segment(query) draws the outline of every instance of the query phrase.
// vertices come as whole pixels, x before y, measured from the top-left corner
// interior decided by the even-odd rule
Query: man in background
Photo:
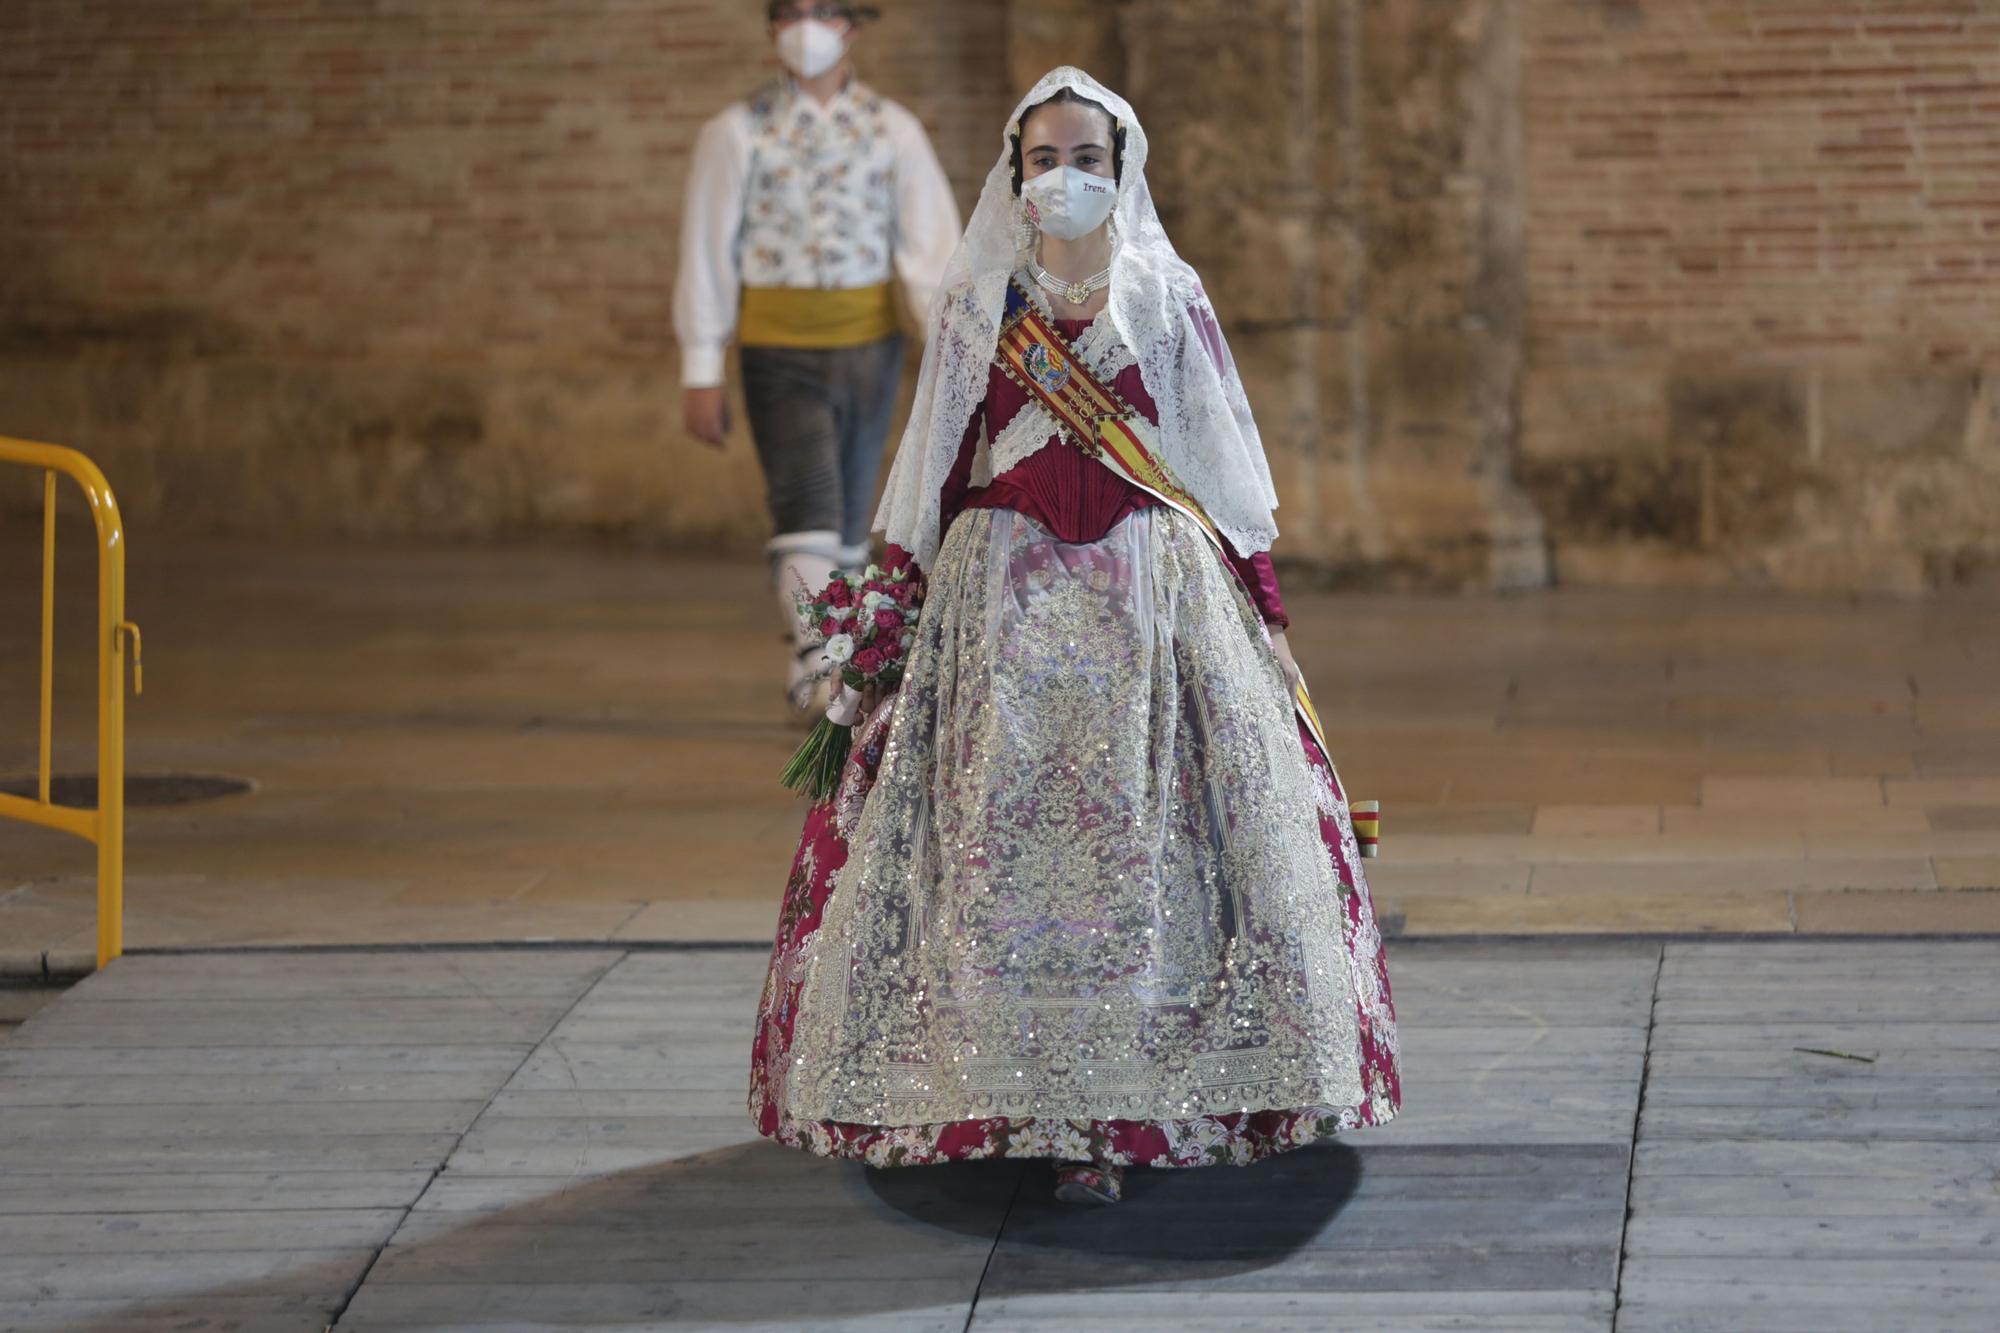
[[[818,652],[796,621],[791,601],[800,583],[816,592],[835,569],[866,564],[871,501],[896,395],[903,348],[892,277],[922,330],[933,290],[960,235],[960,217],[946,178],[919,119],[856,78],[850,57],[861,25],[879,11],[839,0],[773,0],[766,19],[786,75],[707,121],[696,140],[687,178],[674,317],[683,356],[684,424],[697,439],[721,449],[730,427],[724,378],[725,348],[733,335],[739,347],[749,425],[764,477],[773,534],[767,544],[773,585],[788,633],[787,699],[801,713],[825,700],[811,679]]]

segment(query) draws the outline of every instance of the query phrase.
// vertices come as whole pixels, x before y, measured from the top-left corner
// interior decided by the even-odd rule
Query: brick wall
[[[1797,586],[1912,588],[1959,579],[2000,555],[2000,446],[1994,433],[1992,375],[2000,363],[2000,8],[1988,3],[1540,3],[1524,6],[1522,105],[1527,160],[1526,277],[1530,319],[1522,393],[1523,477],[1548,520],[1562,576],[1607,581],[1773,582]]]
[[[1279,554],[1337,579],[1439,586],[1692,582],[1908,590],[1972,577],[2000,556],[1995,290],[2000,268],[2000,5],[1819,0],[892,0],[861,53],[862,75],[922,115],[968,209],[1017,89],[1055,59],[1083,59],[1133,98],[1154,137],[1153,184],[1177,244],[1207,279],[1249,384],[1281,491]],[[681,177],[695,125],[771,71],[757,0],[9,0],[0,24],[0,431],[78,443],[102,458],[141,528],[466,534],[601,530],[647,541],[762,537],[761,483],[742,433],[720,457],[683,439],[669,309]],[[26,492],[0,478],[0,512]]]
[[[7,0],[0,20],[0,432],[82,444],[103,460],[130,514],[147,523],[241,530],[484,533],[574,527],[680,538],[761,534],[761,485],[745,438],[721,458],[683,439],[670,305],[682,175],[700,121],[777,70],[755,0]],[[989,163],[1004,88],[998,6],[902,0],[864,38],[861,75],[922,116],[967,208]]]

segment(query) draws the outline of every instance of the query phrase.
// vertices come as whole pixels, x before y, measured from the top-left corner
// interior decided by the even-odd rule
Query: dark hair
[[[1080,94],[1074,88],[1064,87],[1048,98],[1025,109],[1009,137],[1011,144],[1012,189],[1015,196],[1020,196],[1024,173],[1022,142],[1026,120],[1037,110],[1054,104],[1071,103],[1093,108],[1102,112],[1112,127],[1112,145],[1114,180],[1122,183],[1122,160],[1125,141],[1125,131],[1108,109],[1099,103]]]
[[[858,26],[865,21],[874,21],[880,17],[880,10],[873,5],[846,3],[842,0],[830,0],[852,24]],[[780,10],[789,8],[797,0],[769,0],[765,7],[767,22],[775,23]]]

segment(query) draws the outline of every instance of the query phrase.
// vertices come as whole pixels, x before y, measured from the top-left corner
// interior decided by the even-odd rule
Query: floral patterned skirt
[[[858,836],[857,829],[884,768],[899,710],[934,715],[922,686],[937,681],[940,662],[959,671],[934,698],[983,693],[1005,697],[1008,683],[992,673],[1022,671],[1017,654],[991,651],[992,642],[1029,643],[1032,623],[995,625],[988,602],[1030,616],[1037,597],[1091,596],[1121,612],[1136,602],[1147,619],[1170,614],[1153,608],[1153,599],[1178,608],[1182,633],[1245,635],[1230,623],[1259,624],[1221,558],[1188,538],[1192,525],[1170,510],[1130,516],[1098,544],[1063,544],[1012,511],[974,511],[955,522],[935,569],[920,629],[930,632],[913,650],[905,686],[860,727],[838,792],[809,808],[787,883],[752,1043],[748,1109],[761,1134],[812,1153],[894,1167],[989,1157],[1037,1157],[1104,1164],[1176,1167],[1247,1163],[1361,1126],[1385,1123],[1400,1107],[1397,1033],[1381,940],[1339,778],[1301,721],[1289,719],[1317,796],[1298,815],[1317,824],[1309,843],[1325,860],[1317,882],[1337,887],[1339,928],[1351,989],[1360,1099],[1340,1104],[1298,1104],[1128,1118],[1023,1113],[1018,1109],[909,1124],[879,1115],[842,1119],[794,1113],[787,1075],[815,1052],[794,1044],[811,954]],[[1145,575],[1147,554],[1186,569],[1174,577]],[[1215,689],[1224,672],[1204,683],[1189,669],[1190,686],[1175,678],[1171,690]],[[1222,610],[1205,620],[1187,609],[1199,606],[1204,588]],[[965,688],[966,662],[978,657],[972,691]],[[900,766],[919,747],[905,732]],[[1234,613],[1219,588],[1235,592]],[[1158,752],[1158,737],[1137,750]],[[922,785],[947,781],[925,774]]]

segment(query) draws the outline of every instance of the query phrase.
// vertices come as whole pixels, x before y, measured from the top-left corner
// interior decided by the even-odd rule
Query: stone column
[[[1358,269],[1345,283],[1343,332],[1361,345],[1326,359],[1328,380],[1344,383],[1354,424],[1341,443],[1357,456],[1336,480],[1342,509],[1374,508],[1377,561],[1411,570],[1419,581],[1461,586],[1532,587],[1550,580],[1540,514],[1517,482],[1518,399],[1526,318],[1523,263],[1518,7],[1506,0],[1437,0],[1419,5],[1333,0],[1325,7],[1341,16],[1334,45],[1340,62],[1324,101],[1339,101],[1348,188],[1337,204]]]
[[[1208,287],[1248,387],[1281,497],[1279,558],[1344,580],[1475,587],[1538,585],[1548,579],[1539,518],[1513,480],[1522,326],[1517,50],[1513,7],[1502,0],[1443,0],[1418,6],[1354,0],[1131,0],[1117,5],[1018,0],[1010,8],[1009,59],[1022,86],[1056,62],[1084,63],[1139,107],[1151,140],[1150,182],[1170,235]]]

